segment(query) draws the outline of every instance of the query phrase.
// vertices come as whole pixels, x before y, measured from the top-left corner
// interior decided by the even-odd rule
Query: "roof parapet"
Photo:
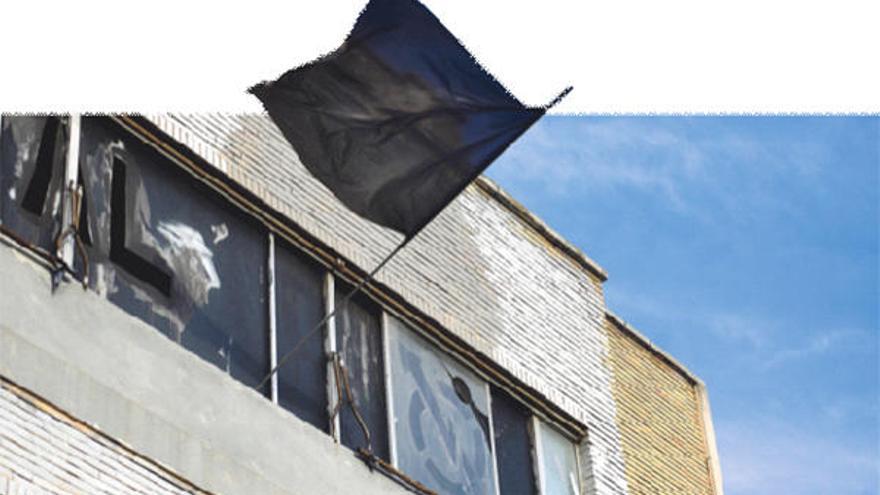
[[[597,277],[603,282],[608,279],[608,273],[596,262],[567,240],[519,202],[492,180],[484,176],[479,176],[474,182],[478,187],[513,213],[521,220],[543,237],[551,244],[583,268]]]
[[[635,339],[640,344],[663,360],[687,379],[697,386],[705,388],[704,382],[681,363],[665,351],[660,348],[644,335],[620,317],[606,309],[606,318]]]

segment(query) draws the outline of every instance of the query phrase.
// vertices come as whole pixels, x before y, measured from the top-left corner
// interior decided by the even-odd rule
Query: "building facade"
[[[350,301],[346,297],[402,238],[347,211],[300,163],[295,153],[265,115],[199,115],[137,116],[3,116],[0,146],[0,278],[0,493],[220,493],[663,494],[722,494],[706,390],[699,380],[606,308],[602,288],[607,273],[486,178],[472,184]],[[270,380],[262,380],[279,361],[285,363]]]

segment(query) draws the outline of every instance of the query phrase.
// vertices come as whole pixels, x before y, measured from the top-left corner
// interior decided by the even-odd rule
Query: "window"
[[[28,242],[54,254],[54,239],[61,227],[62,195],[65,162],[67,151],[67,124],[62,118],[54,116],[31,117],[27,116],[3,116],[0,132],[0,202],[0,223]]]
[[[391,411],[395,458],[398,467],[404,472],[434,490],[446,495],[497,494],[490,414],[488,385],[474,374],[439,352],[426,341],[412,332],[396,319],[388,317],[388,357],[390,364],[390,379]]]
[[[533,448],[532,442],[531,425],[532,417],[529,411],[506,393],[493,386],[491,390],[492,404],[492,418],[497,460],[500,494],[505,495],[537,495],[537,490],[532,454]]]
[[[323,318],[325,310],[324,297],[325,270],[314,261],[297,252],[295,248],[283,242],[276,242],[275,251],[276,329],[279,359],[296,346],[302,345],[278,371],[278,403],[304,420],[324,431],[328,430],[326,374],[326,360],[324,350],[324,332],[319,332],[303,340]]]
[[[227,206],[218,196],[197,182],[163,156],[106,119],[91,117],[83,118],[80,166],[87,211],[85,217],[91,245],[86,246],[91,269],[90,287],[123,309],[158,329],[167,336],[249,386],[256,386],[269,369],[265,262],[267,254],[267,234],[239,210]]]
[[[355,296],[349,300],[348,304],[341,307],[336,316],[336,347],[348,376],[353,399],[370,433],[373,453],[382,459],[389,460],[388,432],[387,413],[385,395],[384,364],[382,343],[381,308],[364,296]],[[340,411],[340,439],[343,444],[353,449],[367,446],[364,434],[350,406],[343,406]],[[339,305],[352,288],[337,281],[335,300]]]
[[[541,495],[576,495],[580,493],[576,450],[574,445],[564,436],[537,419],[534,422],[539,465]]]

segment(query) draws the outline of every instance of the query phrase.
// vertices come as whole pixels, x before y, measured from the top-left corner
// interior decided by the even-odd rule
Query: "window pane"
[[[392,387],[394,427],[398,467],[404,472],[432,489],[444,494],[496,494],[489,422],[489,400],[486,383],[441,353],[394,318],[389,318],[389,353]]]
[[[217,194],[202,185],[167,159],[105,118],[93,117],[82,119],[81,168],[87,212],[86,221],[91,243],[87,248],[90,265],[90,286],[100,294],[249,386],[255,386],[268,371],[268,345],[265,271],[267,247],[266,234],[247,217],[224,203]]]
[[[530,428],[531,415],[527,409],[513,399],[506,393],[492,386],[492,418],[500,489],[501,495],[533,495],[537,494],[532,456],[532,446]]]
[[[573,443],[559,433],[544,424],[539,425],[539,434],[541,449],[541,457],[543,477],[542,482],[542,495],[579,495],[578,474],[575,449]]]
[[[326,360],[324,356],[324,332],[320,331],[303,341],[303,337],[313,330],[323,317],[325,309],[323,293],[325,271],[320,265],[297,252],[295,248],[282,242],[277,242],[275,254],[276,298],[276,323],[279,360],[302,341],[302,345],[278,372],[279,404],[304,420],[324,431],[328,431],[326,375]]]
[[[54,239],[60,230],[62,205],[62,189],[68,137],[66,121],[54,116],[3,116],[0,137],[0,196],[0,223],[28,242],[54,254]]]
[[[356,296],[336,314],[336,336],[337,348],[347,370],[354,400],[371,434],[373,453],[385,460],[389,460],[388,447],[387,416],[384,376],[384,361],[382,356],[381,309],[366,298]],[[341,443],[353,449],[366,446],[365,437],[350,408],[345,406],[340,414]],[[335,297],[338,305],[352,288],[337,281]]]

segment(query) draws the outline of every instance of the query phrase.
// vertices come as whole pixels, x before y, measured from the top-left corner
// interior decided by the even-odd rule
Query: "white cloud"
[[[810,336],[805,342],[794,347],[778,349],[769,356],[761,365],[765,370],[778,367],[792,362],[801,361],[821,355],[831,351],[834,346],[838,345],[844,340],[857,338],[862,336],[860,332],[845,330],[831,330]],[[868,338],[864,341],[870,341]]]
[[[791,137],[784,140],[749,139],[712,121],[717,130],[709,135],[699,135],[687,126],[704,124],[699,120],[682,120],[678,126],[658,125],[650,118],[594,118],[552,117],[534,127],[510,155],[491,170],[504,183],[539,189],[552,196],[606,192],[629,194],[637,193],[658,202],[673,212],[710,224],[744,223],[761,218],[769,211],[797,218],[802,207],[778,194],[778,188],[795,181],[802,185],[801,191],[819,191],[823,184],[816,176],[828,152],[824,144]]]

